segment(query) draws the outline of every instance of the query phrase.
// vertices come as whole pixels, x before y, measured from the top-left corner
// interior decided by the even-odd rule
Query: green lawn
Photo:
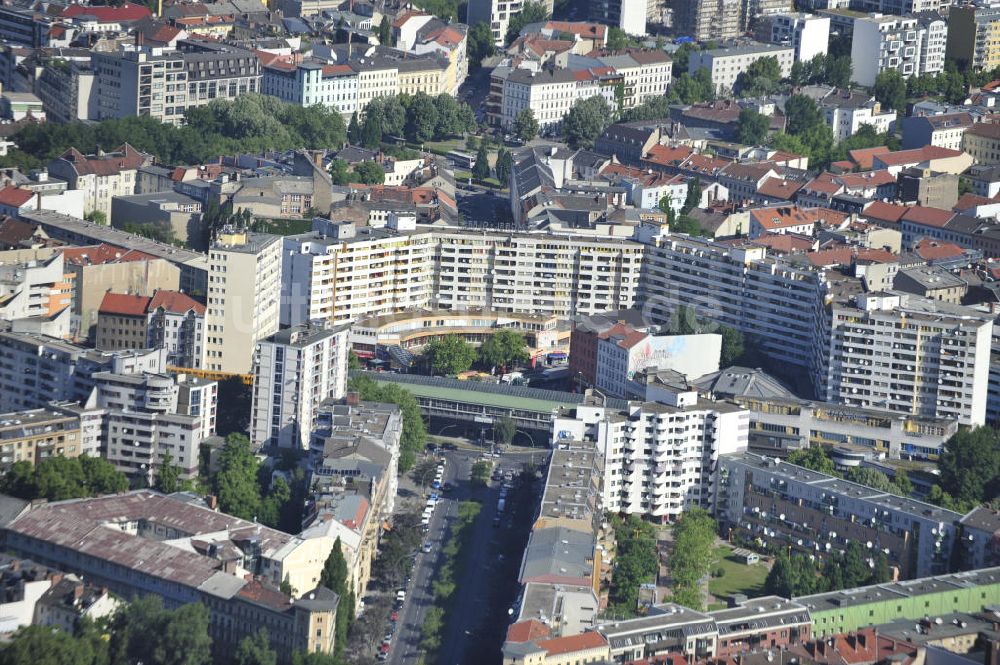
[[[266,223],[266,232],[278,235],[294,235],[311,232],[312,227],[312,218],[306,219],[283,219],[271,218],[273,219],[259,220]]]
[[[767,567],[762,563],[751,565],[743,564],[727,557],[732,548],[725,546],[716,549],[714,553],[719,562],[712,569],[721,568],[726,572],[722,577],[712,578],[709,582],[709,592],[721,600],[735,593],[743,593],[750,597],[758,596],[764,593],[763,588],[768,572]]]

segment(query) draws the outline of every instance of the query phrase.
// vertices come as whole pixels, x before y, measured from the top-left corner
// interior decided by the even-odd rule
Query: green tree
[[[942,490],[959,502],[975,504],[987,501],[1000,494],[1000,434],[993,428],[982,426],[971,429],[962,429],[948,440],[938,461],[940,472],[940,483]]]
[[[423,449],[427,438],[426,426],[416,399],[411,392],[397,385],[381,385],[364,376],[352,377],[349,383],[350,389],[357,392],[362,400],[395,404],[399,407],[403,417],[403,425],[400,443],[401,450],[399,464],[400,473],[408,472],[415,463],[417,453]]]
[[[532,110],[528,108],[521,110],[515,117],[512,129],[515,136],[522,141],[526,143],[532,140],[538,135],[539,125],[535,118]]]
[[[848,480],[885,492],[907,495],[912,491],[912,483],[902,470],[897,471],[898,481],[875,469],[868,467],[854,467],[848,471],[847,476]]]
[[[499,442],[504,445],[509,445],[513,440],[517,432],[517,427],[515,421],[511,418],[507,416],[502,416],[495,419],[493,424],[495,435]]]
[[[785,103],[786,132],[791,135],[799,135],[818,123],[825,123],[821,112],[816,104],[810,97],[800,94],[792,94]]]
[[[291,530],[287,529],[281,529],[294,534],[300,530],[301,524],[295,525],[282,525],[282,512],[287,503],[291,500],[291,489],[284,477],[277,475],[270,484],[269,492],[261,500],[259,513],[256,517],[259,522],[272,528],[280,529],[284,526],[291,526]]]
[[[111,623],[111,642],[109,648],[112,663],[116,665],[142,662],[148,665],[208,665],[210,661],[211,639],[208,634],[209,615],[205,606],[199,603],[184,604],[175,610],[164,610],[159,596],[145,596],[134,600],[115,615]]]
[[[831,475],[836,475],[836,471],[833,463],[827,453],[825,448],[821,446],[812,446],[808,448],[792,451],[788,457],[788,463],[804,467],[819,472]]]
[[[92,646],[75,639],[70,635],[54,627],[29,625],[18,630],[0,652],[0,665],[94,665],[95,655]]]
[[[697,610],[702,609],[704,604],[700,588],[702,579],[708,575],[712,562],[712,551],[715,540],[716,523],[706,511],[700,508],[692,508],[684,513],[674,527],[674,540],[669,563],[675,596],[679,593],[687,606]]]
[[[159,465],[159,473],[157,474],[154,487],[159,491],[167,494],[180,491],[181,487],[180,475],[181,471],[179,465],[175,464],[171,455],[168,451],[161,459]]]
[[[544,3],[529,0],[521,6],[520,12],[511,14],[506,39],[507,45],[516,40],[523,28],[528,25],[548,20],[550,14]]]
[[[481,144],[478,149],[472,174],[475,179],[481,182],[487,179],[490,174],[490,170],[488,153],[485,145]]]
[[[488,23],[481,21],[471,26],[468,32],[467,43],[467,47],[468,57],[471,69],[476,69],[480,67],[483,59],[493,56],[496,52],[496,47],[492,32]]]
[[[428,358],[432,374],[454,375],[468,370],[476,359],[476,350],[458,335],[447,335],[441,338],[437,338],[428,343],[424,349],[424,356]]]
[[[347,130],[347,134],[349,141],[353,144],[359,144],[361,137],[361,125],[359,119],[358,112],[356,111],[352,114]]]
[[[383,184],[385,180],[385,171],[383,167],[374,161],[364,161],[355,165],[353,170],[352,181],[364,184]]]
[[[383,115],[381,104],[376,105],[370,105],[366,110],[365,119],[361,126],[358,142],[364,147],[370,149],[376,149],[380,147],[383,137]]]
[[[776,557],[773,565],[766,579],[764,587],[767,593],[787,598],[819,592],[822,588],[823,584],[816,564],[806,556],[796,554],[791,556],[783,552]]]
[[[485,461],[478,461],[473,464],[470,477],[473,484],[480,486],[486,486],[490,480],[491,467],[490,463]]]
[[[277,665],[277,652],[271,648],[269,637],[266,628],[259,628],[254,634],[244,637],[239,644],[234,657],[235,665]]]
[[[904,114],[906,107],[906,83],[899,71],[895,69],[887,69],[882,71],[877,75],[871,92],[883,107],[896,111],[900,114]]]
[[[418,92],[412,99],[408,107],[407,130],[407,135],[413,142],[423,143],[434,138],[438,120],[438,111],[433,99],[422,92]]]
[[[737,363],[743,356],[745,352],[745,340],[742,332],[737,329],[727,326],[720,326],[717,332],[722,336],[721,345],[720,364],[723,368],[729,367]]]
[[[852,57],[848,56],[828,56],[825,61],[824,78],[821,82],[840,88],[846,88],[850,86],[850,82],[853,71]]]
[[[612,51],[618,51],[626,49],[629,42],[628,37],[623,29],[616,27],[611,27],[608,29],[607,40],[607,48]]]
[[[743,72],[738,75],[735,86],[735,91],[740,95],[752,97],[767,95],[774,92],[781,77],[780,67],[776,57],[765,57],[755,61]]]
[[[353,618],[353,601],[348,582],[349,571],[347,562],[344,556],[342,541],[338,536],[321,572],[320,585],[332,590],[337,593],[343,604],[337,614],[337,620],[335,630],[335,653],[339,656],[342,652],[347,640],[348,629]]]
[[[229,434],[219,454],[219,470],[214,479],[214,487],[221,511],[248,520],[255,520],[261,508],[260,488],[257,480],[259,465],[247,437],[240,434]]]
[[[504,328],[490,335],[479,348],[479,357],[483,364],[490,367],[507,367],[519,363],[527,362],[530,356],[527,351],[527,345],[523,335],[515,330]]]
[[[406,109],[399,96],[393,96],[383,99],[383,112],[382,125],[383,135],[387,135],[395,137],[403,137],[406,125]]]
[[[378,29],[378,37],[380,45],[389,46],[393,46],[391,38],[391,26],[388,15],[384,15]]]
[[[702,194],[702,188],[699,176],[695,176],[688,184],[687,192],[684,204],[681,210],[682,214],[686,214],[700,205]]]
[[[500,184],[501,188],[505,188],[509,186],[509,180],[513,167],[513,160],[511,152],[505,148],[500,148],[497,157],[495,168],[497,178]]]
[[[639,590],[642,584],[654,581],[659,563],[656,545],[656,534],[654,526],[631,513],[624,519],[617,516],[610,516],[610,521],[614,530],[616,546],[615,561],[609,592],[609,609],[614,615],[634,616],[637,609]]]
[[[562,128],[564,136],[571,147],[575,149],[590,149],[598,137],[612,121],[612,110],[604,98],[598,95],[577,101],[566,115],[564,119]]]
[[[330,160],[329,171],[333,185],[347,185],[351,180],[351,173],[347,162],[337,158]]]
[[[737,125],[737,141],[742,144],[753,146],[762,144],[767,135],[770,125],[770,119],[756,110],[750,107],[741,109]]]

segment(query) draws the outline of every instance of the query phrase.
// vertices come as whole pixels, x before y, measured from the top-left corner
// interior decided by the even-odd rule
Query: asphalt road
[[[407,590],[407,599],[399,615],[397,629],[387,662],[393,665],[412,665],[418,661],[420,653],[421,627],[427,611],[433,604],[431,585],[433,575],[439,564],[441,546],[449,528],[456,516],[458,503],[468,497],[470,489],[469,480],[472,462],[478,455],[461,451],[443,453],[446,459],[444,479],[457,487],[449,493],[439,493],[440,499],[429,524],[430,529],[425,536],[425,542],[430,541],[434,549],[429,553],[418,553],[411,576],[411,582]]]

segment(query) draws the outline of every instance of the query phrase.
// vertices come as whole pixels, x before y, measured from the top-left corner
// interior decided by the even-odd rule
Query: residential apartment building
[[[1000,164],[1000,124],[983,122],[974,124],[967,129],[962,136],[962,142],[961,149],[973,158],[977,164]]]
[[[657,401],[629,403],[627,409],[605,408],[597,397],[568,411],[557,412],[553,417],[553,447],[567,441],[591,442],[603,460],[601,491],[601,504],[605,510],[615,513],[639,514],[665,523],[676,520],[683,511],[695,506],[711,509],[715,495],[713,470],[720,455],[746,449],[749,421],[749,412],[732,403],[711,401],[699,398],[697,392],[680,385],[658,384],[650,398]]]
[[[104,371],[121,373],[162,372],[164,367],[164,352],[157,350],[136,350],[105,352],[91,350],[54,338],[26,333],[0,332],[0,412],[40,408],[54,401],[70,401],[79,403],[87,399],[95,386],[93,374]],[[93,452],[85,448],[82,452],[89,455]]]
[[[350,326],[335,328],[297,326],[284,329],[257,343],[254,355],[254,384],[250,431],[252,444],[258,449],[269,447],[287,448],[295,450],[308,450],[316,410],[324,400],[342,398],[346,392]]]
[[[618,27],[628,35],[639,37],[646,37],[647,0],[591,0],[589,7],[589,18],[607,25]]]
[[[872,95],[862,91],[832,89],[828,94],[818,101],[818,105],[828,123],[831,127],[835,142],[839,142],[853,136],[865,125],[871,126],[879,133],[889,133],[897,119],[897,111],[885,109]]]
[[[742,0],[690,0],[673,5],[674,30],[679,34],[690,37],[697,42],[716,41],[736,38],[741,34],[743,26],[742,14],[743,10]]]
[[[112,200],[114,196],[134,195],[137,179],[137,170],[152,163],[154,156],[141,152],[126,143],[111,152],[100,151],[95,155],[84,155],[74,148],[70,148],[64,154],[50,162],[47,167],[49,175],[66,181],[70,190],[81,190],[85,191],[84,206],[84,213],[101,212],[109,225],[112,220]]]
[[[227,227],[221,232],[209,250],[209,279],[205,320],[205,368],[212,371],[247,375],[251,373],[255,343],[277,332],[279,326],[282,268],[282,243],[280,237]]]
[[[1000,4],[990,0],[979,0],[951,7],[949,11],[948,34],[946,53],[948,58],[980,71],[990,71],[1000,65]]]
[[[778,14],[771,17],[771,33],[770,40],[773,44],[792,47],[794,60],[800,62],[808,62],[818,55],[826,55],[829,38],[830,26],[830,18],[806,13]]]
[[[993,318],[972,309],[897,292],[877,292],[857,296],[853,302],[835,300],[831,307],[829,357],[825,399],[858,407],[883,409],[928,418],[953,418],[966,425],[985,424],[990,352]]]
[[[276,60],[262,67],[261,88],[262,94],[276,97],[286,102],[302,106],[309,106],[319,104],[348,118],[358,109],[358,89],[359,75],[353,68],[344,64],[330,64],[309,60],[297,64],[280,60]]]
[[[243,94],[261,92],[261,78],[260,61],[252,51],[227,44],[201,39],[185,39],[177,41],[177,49],[183,61],[187,76],[187,88],[186,109],[205,105],[216,99],[232,100]],[[165,103],[168,109],[171,101],[168,71]],[[173,103],[182,104],[181,95],[175,95]],[[182,92],[184,88],[177,88],[175,82],[174,93]],[[154,92],[156,83],[154,75]]]
[[[205,306],[180,291],[156,290],[152,296],[145,296],[107,292],[98,311],[96,338],[96,348],[104,350],[162,348],[167,349],[167,362],[170,366],[184,368],[201,368],[204,362],[205,330],[204,320]]]
[[[596,58],[603,64],[613,69],[624,78],[624,91],[623,108],[633,108],[652,98],[656,98],[666,94],[672,81],[672,61],[663,51],[642,49],[629,49],[625,53],[602,56]]]
[[[214,511],[202,505],[144,490],[114,496],[66,501],[40,506],[16,518],[3,529],[7,548],[21,556],[33,556],[65,571],[77,573],[125,598],[147,595],[159,595],[168,607],[200,601],[209,611],[209,632],[218,657],[232,653],[242,639],[264,629],[282,664],[287,665],[293,652],[333,652],[338,597],[317,582],[333,543],[324,538],[304,539]],[[283,579],[300,592],[296,599],[277,589]],[[196,547],[191,541],[206,543],[206,548]],[[146,553],[140,560],[135,557],[136,550]]]
[[[468,6],[466,21],[470,26],[483,22],[489,25],[497,46],[502,46],[505,42],[511,17],[520,12],[523,4],[522,0],[472,0]],[[553,0],[543,0],[542,4],[546,7],[547,15],[551,17],[554,5]]]
[[[435,304],[442,309],[462,310],[470,308],[558,316],[593,313],[620,306],[631,306],[636,300],[643,246],[630,240],[556,235],[480,233],[439,229],[420,231],[401,228],[394,221],[382,229],[316,219],[313,234],[286,237],[282,289],[282,325],[299,325],[313,321],[327,321],[339,325],[367,316],[385,315]]]
[[[512,70],[503,83],[501,114],[501,126],[510,131],[518,114],[524,110],[531,110],[540,128],[545,129],[559,124],[580,97],[576,75],[572,70],[562,68],[538,71],[520,68]],[[587,89],[591,92],[597,92],[592,89]]]
[[[182,124],[188,101],[188,76],[183,57],[180,53],[157,48],[146,51],[124,47],[120,52],[93,52],[92,60],[96,80],[98,103],[97,120],[138,116],[151,116],[166,123],[178,125]]]
[[[713,334],[695,335],[656,335],[635,329],[621,322],[598,334],[595,387],[608,396],[633,399],[645,399],[646,386],[639,381],[644,371],[667,370],[675,372],[682,376],[693,379],[718,370],[721,347],[721,336]]]
[[[432,234],[425,232],[402,232],[391,226],[382,228],[360,227],[346,223],[336,224],[321,218],[315,218],[312,233],[285,237],[283,243],[280,320],[282,325],[295,326],[318,322],[340,325],[368,316],[386,315],[427,306],[433,300],[435,252]]]
[[[44,408],[9,412],[0,414],[0,469],[6,472],[14,463],[24,461],[33,465],[52,456],[60,456],[70,458],[78,457],[82,452],[80,420],[72,416]]]
[[[726,48],[721,48],[691,53],[688,70],[693,75],[699,68],[706,68],[710,74],[713,86],[721,94],[730,95],[736,83],[738,76],[749,68],[751,64],[762,58],[774,57],[778,62],[782,78],[788,78],[794,59],[794,49],[790,47],[766,44],[753,44]]]
[[[0,262],[0,316],[7,321],[31,318],[47,318],[55,316],[71,304],[71,285],[66,277],[62,253],[53,253],[46,258],[40,260]],[[64,335],[69,333],[69,321],[67,320]]]
[[[356,393],[345,400],[327,400],[316,409],[310,449],[314,463],[310,484],[313,490],[303,524],[302,538],[322,536],[335,540],[340,539],[348,568],[348,580],[354,588],[366,588],[371,577],[371,569],[376,558],[385,520],[391,517],[397,492],[402,414],[396,405],[356,401]]]
[[[132,480],[152,484],[158,476],[164,461],[168,459],[180,468],[181,478],[194,478],[198,475],[200,446],[204,439],[214,435],[214,412],[218,389],[213,381],[200,385],[204,399],[188,400],[186,405],[201,405],[207,399],[211,406],[210,413],[189,414],[182,412],[179,400],[180,384],[188,379],[167,374],[98,372],[93,375],[95,390],[87,401],[77,408],[62,405],[61,410],[76,414],[92,423],[94,418],[100,417],[101,455]]]
[[[769,256],[763,247],[725,245],[698,238],[677,236],[661,236],[650,239],[643,261],[643,278],[639,298],[645,304],[647,315],[653,323],[668,324],[679,307],[684,306],[693,310],[698,317],[738,329],[760,341],[762,351],[777,362],[799,366],[810,376],[822,367],[822,338],[825,327],[824,303],[829,286],[823,270],[799,265]]]
[[[872,86],[878,74],[888,69],[895,69],[905,78],[944,71],[944,47],[947,41],[947,24],[939,17],[934,19],[885,15],[872,15],[854,20],[852,47],[852,81],[863,86]]]
[[[965,112],[959,112],[936,115],[916,115],[903,118],[901,123],[902,131],[902,149],[914,149],[929,145],[954,150],[962,150],[964,133],[974,125],[972,116]]]
[[[36,81],[36,93],[42,102],[48,121],[64,123],[92,120],[99,118],[99,109],[95,74],[90,61],[54,59],[47,63]]]
[[[870,449],[875,456],[904,460],[935,461],[939,457],[948,439],[958,431],[958,421],[950,418],[925,418],[918,416],[902,416],[882,410],[869,409],[828,402],[819,402],[788,397],[761,397],[736,395],[728,398],[750,410],[750,430],[747,446],[753,451],[778,453],[815,446],[835,447],[845,445]]]
[[[796,551],[822,559],[828,552],[841,550],[851,542],[861,543],[863,548],[881,551],[904,579],[947,573],[951,570],[951,554],[957,538],[956,523],[961,514],[905,497],[891,494],[771,458],[742,452],[719,456],[717,477],[716,517],[724,531],[741,540],[759,540],[772,547]]]

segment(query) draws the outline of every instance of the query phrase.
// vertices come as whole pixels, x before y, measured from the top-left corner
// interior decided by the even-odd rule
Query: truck
[[[503,513],[505,508],[505,500],[506,499],[502,498],[498,500],[497,507],[497,512],[499,513]]]

